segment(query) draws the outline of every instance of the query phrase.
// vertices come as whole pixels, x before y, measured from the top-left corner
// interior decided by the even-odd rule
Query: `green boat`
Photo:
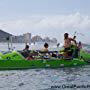
[[[90,58],[90,53],[84,52],[86,51],[81,50],[80,55],[80,57],[78,58],[74,58],[71,60],[72,59],[68,60],[55,58],[45,59],[30,60],[26,60],[20,53],[15,51],[4,54],[0,53],[0,70],[11,70],[26,69],[41,68],[53,68],[68,67],[81,66],[85,65],[90,64],[89,62]]]

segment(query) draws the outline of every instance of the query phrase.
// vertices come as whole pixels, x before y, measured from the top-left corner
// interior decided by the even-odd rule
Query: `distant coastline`
[[[5,31],[0,29],[0,43],[9,42],[7,41],[14,43],[29,43],[29,44],[33,43],[34,44],[39,42],[44,43],[45,42],[49,43],[53,43],[57,44],[57,39],[56,38],[52,38],[52,39],[47,36],[44,38],[40,37],[42,36],[37,35],[32,37],[31,33],[26,33],[22,35],[16,36],[6,32]]]

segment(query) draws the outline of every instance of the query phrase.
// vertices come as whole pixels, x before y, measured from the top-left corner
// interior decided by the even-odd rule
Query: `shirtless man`
[[[71,41],[73,41],[74,43],[76,43],[76,40],[72,38],[69,37],[69,34],[67,33],[64,34],[64,51],[65,53],[64,54],[65,57],[69,57],[70,56],[71,57],[72,56],[72,51],[70,51],[70,47],[71,47]],[[69,51],[70,51],[70,52]]]

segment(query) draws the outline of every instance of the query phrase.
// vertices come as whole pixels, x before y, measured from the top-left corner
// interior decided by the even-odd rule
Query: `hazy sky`
[[[58,41],[63,41],[63,34],[66,32],[70,33],[71,37],[73,35],[76,30],[78,34],[76,34],[79,41],[80,40],[84,42],[89,43],[90,43],[89,39],[90,37],[90,0],[0,0],[0,29],[4,29],[2,30],[7,31],[10,33],[15,34],[13,35],[18,35],[22,34],[26,32],[30,32],[34,35],[38,34],[39,35],[43,36],[43,37],[47,36],[54,37],[58,38]]]

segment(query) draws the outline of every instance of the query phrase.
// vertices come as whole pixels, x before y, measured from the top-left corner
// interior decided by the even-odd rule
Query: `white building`
[[[27,45],[27,43],[30,44],[31,44],[31,33],[25,33],[24,35],[23,33],[24,39],[24,43],[26,43]]]

